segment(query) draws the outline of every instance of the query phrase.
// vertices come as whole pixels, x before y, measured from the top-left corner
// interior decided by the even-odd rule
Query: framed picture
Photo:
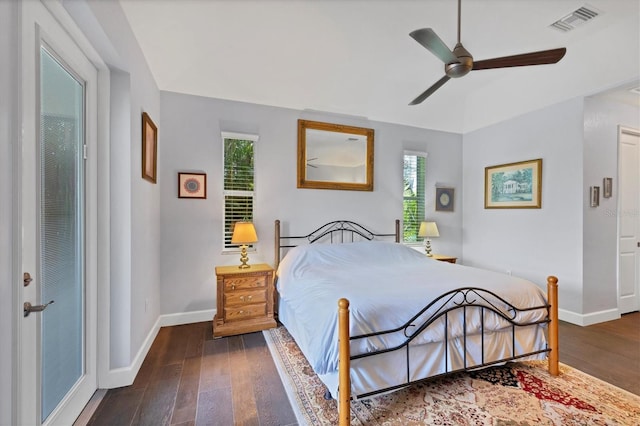
[[[487,167],[485,169],[485,209],[508,208],[541,208],[542,159],[531,160]]]
[[[157,128],[147,113],[143,111],[142,120],[142,178],[155,184],[157,175]]]
[[[454,188],[450,188],[438,187],[436,190],[436,194],[435,211],[444,211],[453,212],[454,208]]]
[[[185,198],[206,199],[206,174],[202,173],[178,173],[178,198]]]
[[[610,177],[606,177],[604,178],[603,179],[603,192],[602,194],[603,198],[610,198],[612,195],[612,178]]]

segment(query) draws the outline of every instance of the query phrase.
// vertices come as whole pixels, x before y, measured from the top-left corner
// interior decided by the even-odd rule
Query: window
[[[422,242],[422,238],[417,236],[421,222],[425,220],[425,191],[426,153],[417,153],[405,152],[403,172],[404,177],[403,200],[403,242],[408,243]]]
[[[224,220],[223,227],[223,250],[227,251],[236,250],[238,246],[231,243],[234,224],[238,221],[249,221],[253,222],[254,214],[255,180],[254,169],[254,144],[259,139],[257,135],[242,134],[222,132],[223,146],[223,160],[224,164],[223,171]]]

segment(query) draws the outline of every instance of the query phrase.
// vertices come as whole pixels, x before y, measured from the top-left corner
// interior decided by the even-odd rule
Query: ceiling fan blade
[[[421,29],[415,30],[408,34],[420,44],[427,49],[446,64],[458,62],[457,58],[453,53],[431,28],[425,28]]]
[[[524,66],[548,64],[556,63],[562,59],[566,52],[566,48],[560,48],[548,50],[528,53],[477,61],[474,62],[472,70],[477,70]]]
[[[424,92],[412,101],[409,105],[416,105],[421,103],[428,97],[447,82],[451,78],[446,75],[439,80],[430,87]]]

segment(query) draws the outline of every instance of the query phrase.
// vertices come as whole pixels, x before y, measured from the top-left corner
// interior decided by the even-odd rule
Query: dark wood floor
[[[131,386],[108,391],[88,423],[92,425],[261,425],[297,425],[296,420],[261,332],[213,340],[210,322],[162,328],[152,346],[135,381]],[[623,316],[620,320],[584,327],[560,322],[560,361],[640,396],[640,312]]]
[[[591,375],[640,396],[640,312],[634,312],[623,316],[618,320],[582,327],[560,321],[559,333],[560,355],[560,361]]]
[[[178,425],[182,426],[201,425],[217,425],[221,426],[240,425],[298,425],[263,336],[261,332],[213,340],[211,322],[193,324],[161,328],[132,386],[109,390],[89,421],[89,425],[117,426],[122,425]]]

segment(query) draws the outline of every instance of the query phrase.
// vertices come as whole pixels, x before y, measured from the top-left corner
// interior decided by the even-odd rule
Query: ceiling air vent
[[[600,14],[596,9],[590,6],[585,5],[574,11],[568,15],[553,23],[551,27],[563,32],[567,32],[572,30],[590,20],[594,18]]]

